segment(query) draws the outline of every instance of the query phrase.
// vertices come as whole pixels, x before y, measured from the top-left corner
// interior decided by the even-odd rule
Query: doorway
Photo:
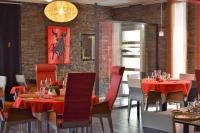
[[[10,4],[0,4],[0,19],[1,17],[0,24],[0,75],[3,75],[7,77],[7,83],[5,91],[5,99],[8,100],[12,100],[12,97],[9,92],[10,92],[11,87],[15,85],[15,75],[20,72],[20,5]]]

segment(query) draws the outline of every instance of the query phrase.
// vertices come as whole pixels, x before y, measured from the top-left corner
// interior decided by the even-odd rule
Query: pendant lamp
[[[68,22],[74,19],[75,19],[78,14],[78,10],[74,4],[70,2],[62,0],[57,0],[55,1],[54,1],[50,3],[46,6],[44,10],[44,14],[45,14],[47,18],[55,22]]]

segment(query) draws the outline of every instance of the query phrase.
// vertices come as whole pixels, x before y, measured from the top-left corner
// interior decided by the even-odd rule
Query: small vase
[[[50,88],[48,91],[48,95],[54,96],[57,95],[54,89],[53,88],[51,92]]]

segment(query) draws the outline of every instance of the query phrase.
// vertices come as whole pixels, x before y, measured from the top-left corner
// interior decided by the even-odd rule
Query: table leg
[[[187,124],[183,124],[183,133],[189,133],[189,125]]]
[[[164,102],[162,105],[162,106],[161,110],[164,111],[168,110],[167,109],[167,102]]]

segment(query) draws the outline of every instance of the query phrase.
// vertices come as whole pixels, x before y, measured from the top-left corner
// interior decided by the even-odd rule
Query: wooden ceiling
[[[84,4],[93,4],[98,3],[96,4],[104,6],[119,7],[132,5],[136,5],[140,4],[144,5],[149,4],[159,3],[162,1],[160,0],[69,0],[72,2]],[[38,3],[42,3],[46,4],[47,3],[46,0],[7,0],[8,3],[8,1],[11,2],[23,2]],[[167,0],[162,0],[165,1]]]

